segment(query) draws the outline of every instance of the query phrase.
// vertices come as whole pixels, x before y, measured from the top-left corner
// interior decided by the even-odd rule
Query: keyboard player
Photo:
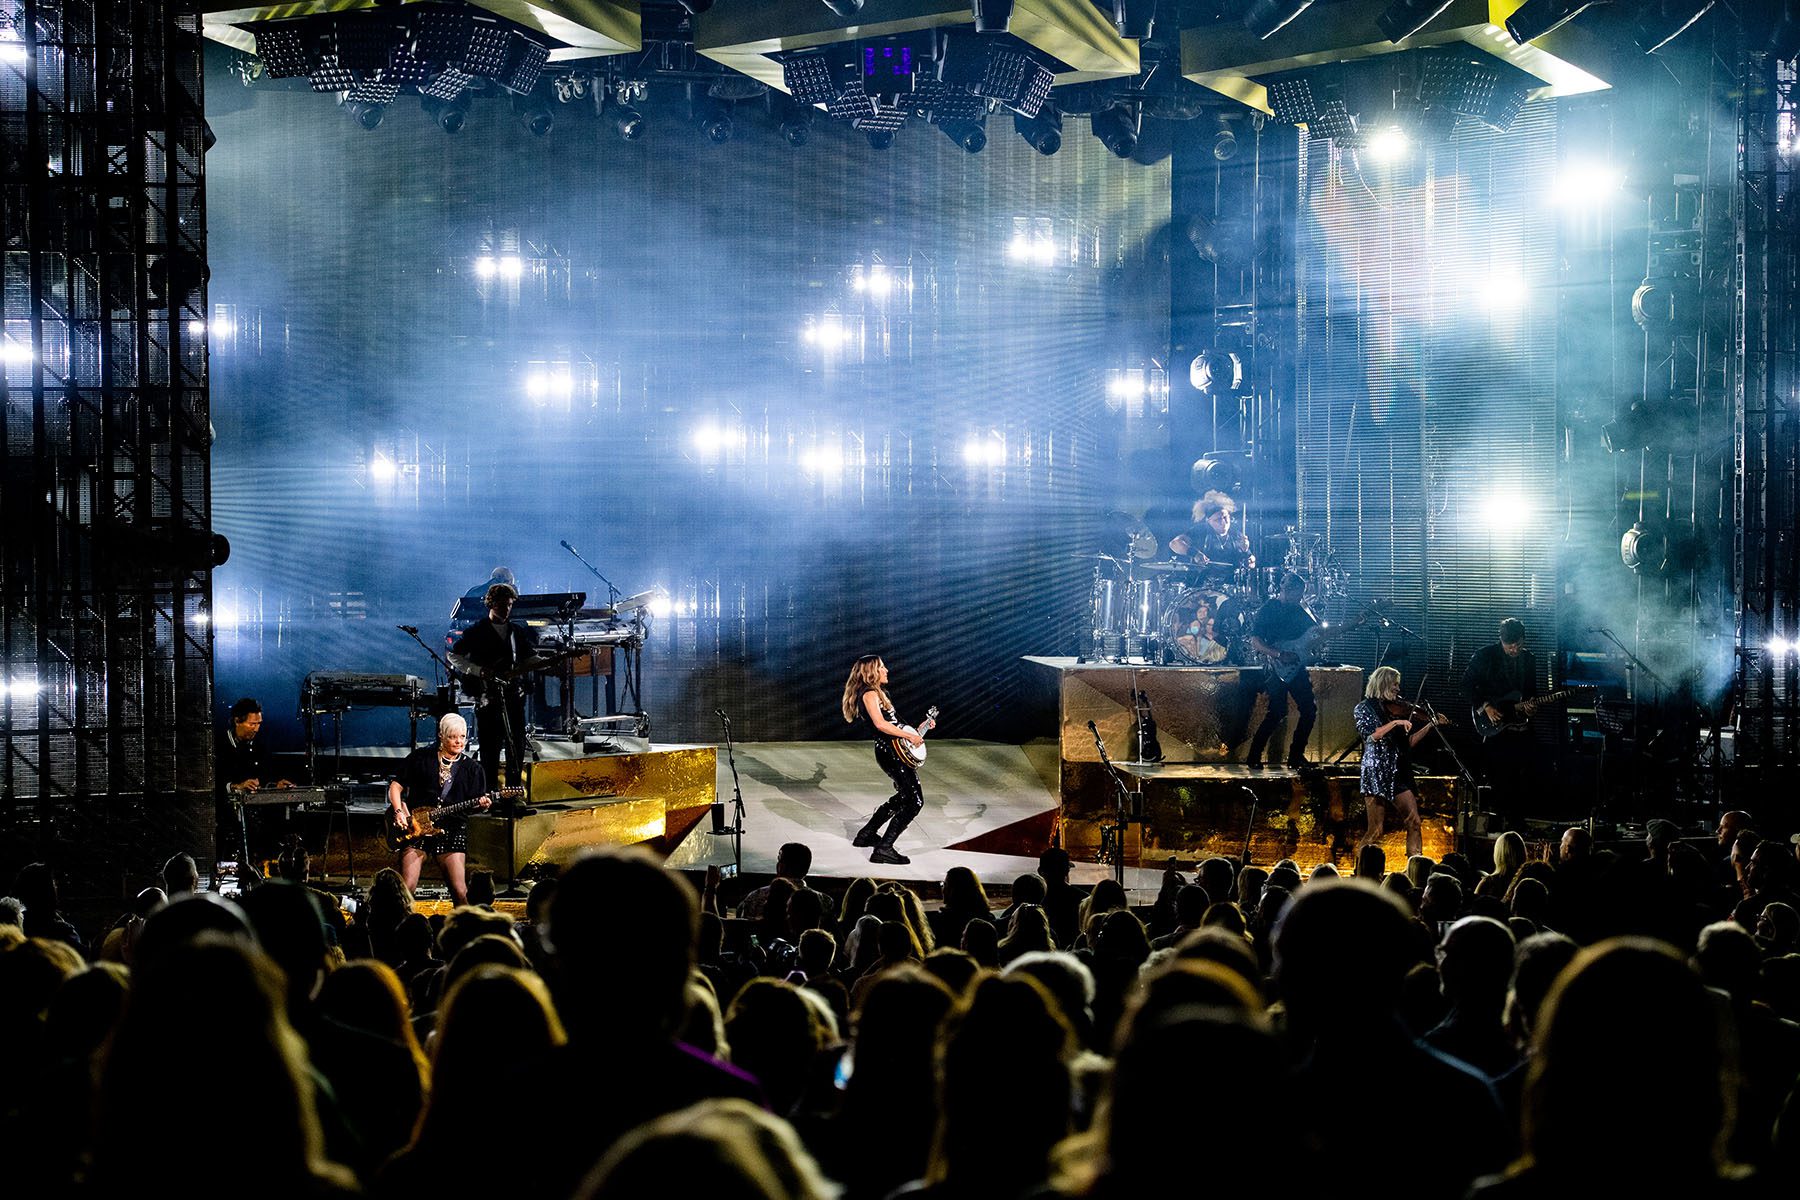
[[[215,750],[216,808],[215,861],[239,859],[249,849],[233,798],[268,789],[288,790],[296,785],[289,779],[276,777],[264,744],[258,739],[264,716],[258,700],[246,696],[236,701],[230,708],[227,721],[219,732]]]

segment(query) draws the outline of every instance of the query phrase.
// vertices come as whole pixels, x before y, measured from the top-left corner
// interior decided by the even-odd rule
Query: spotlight
[[[863,9],[864,0],[824,0],[825,6],[834,14],[841,17],[853,16]]]
[[[1242,495],[1251,489],[1252,481],[1247,455],[1235,453],[1212,452],[1199,458],[1190,468],[1190,483],[1195,495],[1202,496],[1211,491],[1219,491],[1235,497]]]
[[[514,96],[512,101],[514,111],[524,128],[537,137],[543,137],[553,130],[555,121],[554,114],[546,102],[528,93]]]
[[[1610,201],[1623,187],[1625,180],[1623,171],[1607,163],[1571,162],[1565,164],[1552,186],[1551,197],[1553,203],[1562,207],[1599,207]]]
[[[1777,659],[1800,653],[1800,641],[1783,639],[1778,637],[1770,641],[1767,648],[1770,655]],[[15,690],[19,687],[16,683]]]
[[[446,134],[456,134],[465,127],[471,100],[469,93],[465,90],[452,100],[446,100],[430,95],[421,95],[421,104],[424,111],[431,116]]]
[[[1156,0],[1112,0],[1113,24],[1122,38],[1142,41],[1152,36],[1157,6]]]
[[[1634,31],[1634,41],[1646,54],[1654,53],[1684,32],[1714,7],[1715,0],[1650,0],[1641,10]]]
[[[0,344],[0,363],[9,366],[29,366],[33,361],[34,356],[30,345],[7,340]]]
[[[497,261],[498,273],[504,278],[511,280],[517,280],[522,276],[523,268],[523,260],[519,255],[513,254],[501,255]]]
[[[892,146],[895,139],[895,131],[890,129],[872,129],[865,132],[870,147],[877,150],[885,150]]]
[[[342,104],[344,109],[363,129],[372,131],[381,125],[385,116],[386,105],[362,101],[347,101]]]
[[[1260,40],[1266,40],[1285,26],[1309,6],[1312,0],[1253,0],[1243,19],[1244,25]]]
[[[615,126],[620,137],[627,141],[638,141],[644,136],[647,126],[646,120],[642,113],[633,106],[626,105],[618,108],[614,118]]]
[[[1380,128],[1369,135],[1364,148],[1365,152],[1373,162],[1387,164],[1402,161],[1410,154],[1411,142],[1405,131],[1397,126],[1389,125]]]
[[[1532,513],[1529,503],[1523,495],[1516,493],[1496,493],[1481,500],[1477,511],[1481,521],[1493,534],[1510,534],[1519,532],[1529,523]]]
[[[1394,0],[1377,18],[1377,26],[1390,42],[1397,43],[1417,33],[1449,7],[1450,0]]]
[[[498,262],[492,255],[480,255],[474,262],[474,270],[477,277],[484,280],[492,278],[498,272]]]
[[[988,437],[974,436],[965,441],[963,448],[964,462],[971,466],[996,466],[1003,465],[1005,461],[1005,446],[1003,441],[996,437]]]
[[[196,628],[204,628],[210,624],[211,616],[205,607],[200,607],[196,611],[189,623]]]
[[[1212,152],[1215,159],[1221,162],[1229,160],[1237,154],[1238,146],[1234,128],[1228,117],[1222,114],[1217,117],[1217,125],[1212,146]]]
[[[809,105],[789,104],[780,112],[779,133],[789,145],[797,148],[805,145],[809,139],[814,119],[814,110]]]
[[[375,482],[384,484],[393,482],[398,473],[397,464],[392,460],[377,452],[371,459],[369,465],[370,478]]]
[[[1030,118],[1014,113],[1013,120],[1015,131],[1035,150],[1042,155],[1048,156],[1056,153],[1062,145],[1061,118],[1053,106],[1045,105],[1036,116]]]
[[[1546,35],[1575,17],[1593,4],[1596,0],[1527,0],[1505,20],[1506,30],[1516,43],[1523,45]]]
[[[28,51],[14,28],[9,27],[0,31],[0,62],[19,67],[24,67],[28,60]]]
[[[962,119],[941,121],[940,127],[948,138],[972,155],[981,152],[987,144],[987,135],[985,129],[985,117],[970,120]]]
[[[971,0],[971,5],[976,33],[994,32],[999,34],[1008,32],[1014,5],[1013,0]]]
[[[1135,150],[1138,140],[1141,115],[1137,105],[1130,103],[1120,103],[1094,114],[1090,119],[1091,131],[1113,155],[1122,159],[1129,158]]]
[[[648,604],[647,609],[651,616],[658,619],[666,619],[676,612],[676,606],[669,596],[663,594],[655,597]]]
[[[1646,543],[1648,531],[1642,522],[1636,522],[1622,535],[1620,549],[1622,563],[1627,568],[1637,572],[1646,562],[1649,547]]]
[[[695,103],[694,111],[696,123],[706,138],[714,144],[724,144],[733,137],[734,123],[730,106],[717,98],[707,97]]]
[[[1482,295],[1487,308],[1496,313],[1515,310],[1523,306],[1527,298],[1529,290],[1525,280],[1516,272],[1502,269],[1488,279],[1482,289]]]
[[[0,679],[0,699],[9,697],[15,701],[23,701],[35,699],[39,691],[39,686],[35,680],[15,679],[9,682]]]
[[[802,470],[810,474],[822,476],[835,476],[843,471],[845,463],[841,446],[818,446],[809,448],[801,453],[799,463]]]

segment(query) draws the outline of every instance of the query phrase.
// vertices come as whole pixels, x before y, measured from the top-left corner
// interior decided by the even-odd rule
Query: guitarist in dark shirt
[[[486,594],[487,618],[466,630],[451,652],[450,663],[481,694],[476,709],[480,761],[487,778],[497,786],[501,783],[500,760],[504,748],[512,785],[524,784],[526,726],[524,671],[535,661],[536,641],[528,626],[509,619],[517,593],[511,585],[501,582],[489,587]]]
[[[1490,721],[1501,722],[1530,717],[1536,706],[1531,702],[1539,694],[1536,656],[1524,646],[1526,628],[1519,619],[1508,617],[1499,624],[1499,641],[1473,652],[1464,675],[1473,710],[1480,710]],[[1527,729],[1505,730],[1485,740],[1482,749],[1484,775],[1502,812],[1516,818],[1523,801],[1534,756],[1530,751],[1532,737]]]
[[[1317,623],[1302,603],[1305,581],[1291,572],[1284,576],[1279,592],[1258,610],[1249,640],[1254,650],[1273,661],[1265,673],[1264,689],[1268,698],[1266,715],[1254,733],[1246,761],[1252,767],[1261,767],[1265,748],[1277,727],[1285,720],[1290,696],[1299,714],[1288,749],[1287,764],[1296,770],[1305,768],[1304,752],[1318,711],[1310,675],[1297,652],[1280,649],[1278,644],[1290,642],[1305,635]],[[1300,667],[1289,680],[1282,679],[1277,664],[1284,667]]]
[[[387,788],[390,818],[397,826],[408,824],[411,806],[432,807],[475,801],[478,809],[487,809],[492,802],[486,798],[486,777],[482,765],[464,754],[467,741],[467,723],[459,714],[451,713],[439,719],[437,744],[412,750]],[[400,850],[400,872],[410,892],[416,890],[424,862],[429,855],[437,860],[455,905],[467,904],[465,872],[467,844],[467,816],[456,816],[440,821],[440,832]]]

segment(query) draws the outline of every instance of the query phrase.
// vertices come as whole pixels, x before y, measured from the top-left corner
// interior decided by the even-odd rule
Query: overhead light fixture
[[[1715,0],[1650,0],[1642,6],[1635,24],[1634,42],[1647,54],[1656,52],[1683,33],[1714,7]]]
[[[1238,150],[1235,130],[1229,118],[1221,113],[1216,119],[1216,125],[1212,148],[1212,154],[1217,161],[1224,162],[1234,157]]]
[[[1390,42],[1398,43],[1416,34],[1449,7],[1451,0],[1394,0],[1377,18],[1377,26]]]
[[[1008,32],[1015,0],[970,0],[975,30],[979,33],[1003,33]]]
[[[615,127],[620,137],[627,141],[636,141],[642,138],[647,128],[646,119],[638,109],[628,104],[617,108],[614,117]]]
[[[1054,106],[1044,106],[1034,118],[1015,113],[1012,118],[1015,131],[1039,154],[1047,156],[1055,154],[1062,145],[1062,119]]]
[[[1260,40],[1268,39],[1293,20],[1311,4],[1312,0],[1253,0],[1243,19],[1244,25]]]
[[[694,105],[694,119],[704,136],[713,144],[722,144],[731,140],[734,130],[734,123],[731,107],[721,100],[709,96],[697,100]]]
[[[372,131],[381,125],[385,116],[386,105],[366,101],[345,99],[342,104],[343,109],[364,129]]]
[[[420,96],[422,107],[446,134],[456,134],[465,127],[471,100],[466,90],[452,100],[445,100],[429,95]]]
[[[1542,37],[1563,25],[1593,5],[1598,0],[1526,0],[1523,4],[1505,20],[1506,31],[1518,44],[1523,45]]]
[[[871,148],[878,150],[885,150],[891,147],[895,139],[896,130],[888,129],[871,129],[866,131],[866,137]]]
[[[1115,156],[1122,159],[1129,158],[1137,147],[1141,118],[1140,110],[1136,102],[1121,102],[1093,115],[1090,120],[1092,134]]]
[[[1113,19],[1114,27],[1122,38],[1141,41],[1150,38],[1153,32],[1157,6],[1156,0],[1112,0]]]
[[[554,114],[547,102],[529,95],[515,95],[512,102],[515,113],[524,127],[534,136],[543,137],[553,130],[555,121]]]
[[[779,133],[790,146],[797,147],[804,146],[809,139],[816,112],[810,105],[797,104],[783,98],[777,101],[776,111],[779,118]]]
[[[939,122],[940,127],[947,137],[968,153],[973,154],[981,152],[987,144],[987,135],[985,129],[985,116],[972,119],[956,119]]]

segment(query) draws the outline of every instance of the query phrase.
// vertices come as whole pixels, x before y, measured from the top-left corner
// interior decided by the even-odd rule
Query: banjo
[[[923,764],[927,756],[927,748],[922,744],[914,746],[906,737],[890,737],[891,748],[901,761],[915,768]],[[898,725],[906,734],[915,734],[924,737],[935,725],[940,710],[934,706],[928,710],[925,718],[917,728],[907,725]]]

